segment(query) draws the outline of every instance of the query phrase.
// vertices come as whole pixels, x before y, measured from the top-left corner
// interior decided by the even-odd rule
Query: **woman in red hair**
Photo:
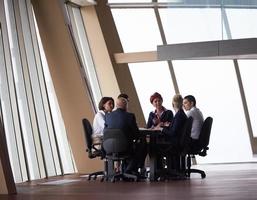
[[[155,110],[149,113],[149,115],[146,127],[149,128],[155,128],[156,126],[160,127],[165,126],[169,126],[169,125],[172,121],[173,117],[173,113],[172,111],[167,109],[162,105],[163,101],[163,99],[161,95],[157,92],[155,92],[152,96],[151,94],[150,100],[151,104],[155,107]]]

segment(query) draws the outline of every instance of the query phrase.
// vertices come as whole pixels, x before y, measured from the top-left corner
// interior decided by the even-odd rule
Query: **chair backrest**
[[[193,120],[194,119],[190,116],[186,121],[182,130],[181,135],[179,142],[179,145],[182,152],[186,152],[190,147],[191,137],[191,132]]]
[[[84,129],[85,136],[86,140],[86,144],[89,151],[90,150],[91,152],[93,142],[92,139],[92,127],[88,119],[84,118],[83,120],[82,118],[82,122]]]
[[[209,143],[211,130],[213,121],[213,118],[211,117],[207,117],[204,122],[202,126],[198,141],[199,147],[200,148],[202,149],[208,147]]]
[[[109,154],[113,154],[126,153],[128,149],[129,145],[129,142],[126,135],[125,134],[121,129],[104,129],[104,136],[103,143],[103,147],[107,155]]]

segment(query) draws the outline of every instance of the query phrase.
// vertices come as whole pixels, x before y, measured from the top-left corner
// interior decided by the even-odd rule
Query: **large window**
[[[170,100],[175,93],[173,87],[169,70],[173,67],[179,91],[183,96],[190,94],[194,95],[197,99],[197,106],[202,110],[204,117],[211,116],[214,118],[210,144],[210,149],[207,157],[197,159],[201,163],[247,162],[256,160],[253,154],[249,135],[251,135],[248,124],[252,127],[254,136],[256,137],[256,107],[254,101],[256,97],[254,90],[254,86],[256,82],[254,77],[256,60],[238,61],[239,68],[239,72],[235,70],[237,68],[236,63],[231,60],[201,60],[197,61],[189,60],[180,61],[173,61],[171,63],[161,62],[135,63],[129,64],[130,69],[145,116],[151,111],[151,105],[149,105],[149,95],[155,90],[165,94],[165,106],[171,109],[171,104]],[[257,27],[255,21],[257,10],[255,1],[216,1],[211,3],[202,1],[192,1],[190,4],[185,1],[168,1],[162,0],[160,4],[152,2],[148,4],[142,1],[137,1],[140,5],[136,9],[136,3],[113,4],[112,12],[122,44],[125,53],[129,52],[133,52],[154,50],[157,45],[165,41],[169,44],[202,41],[256,37],[257,33]],[[246,110],[249,110],[250,123],[248,119]],[[136,11],[131,18],[131,10]],[[145,17],[146,15],[149,19],[146,24]],[[165,34],[161,36],[162,31],[162,26]],[[161,18],[158,22],[158,12]],[[136,21],[133,16],[137,17]],[[239,87],[242,83],[243,87]],[[246,98],[244,102],[244,94]]]
[[[174,61],[174,66],[181,94],[184,96],[192,93],[196,98],[197,102],[197,106],[201,109],[205,118],[209,116],[213,117],[213,123],[210,142],[210,150],[207,157],[201,159],[201,162],[207,163],[252,161],[253,160],[243,109],[233,63],[232,61],[217,61],[210,60],[206,61]]]
[[[114,9],[112,13],[115,19],[115,23],[118,29],[119,36],[121,40],[124,52],[152,51],[156,50],[158,45],[162,44],[161,37],[159,33],[157,22],[155,17],[154,10],[152,9]]]
[[[148,119],[149,112],[154,110],[154,108],[150,102],[150,97],[154,92],[158,92],[162,95],[163,99],[163,106],[164,106],[168,109],[172,109],[172,104],[171,106],[172,98],[173,94],[175,93],[174,90],[170,76],[168,66],[166,62],[154,62],[150,63],[141,63],[129,64],[129,68],[134,82],[139,99],[140,103],[142,107],[145,119]],[[146,76],[143,74],[147,74]]]
[[[243,85],[247,101],[248,108],[251,122],[252,130],[253,128],[253,133],[254,137],[257,137],[257,103],[256,105],[257,94],[255,91],[255,86],[257,83],[256,75],[257,73],[257,67],[256,69],[257,61],[255,60],[239,60],[240,71],[241,73]]]
[[[178,43],[193,42],[203,41],[220,40],[222,39],[223,32],[221,22],[221,9],[215,8],[168,8],[166,9],[160,9],[160,13],[165,32],[166,39],[168,44]]]
[[[91,52],[87,38],[86,32],[84,27],[82,18],[81,13],[79,8],[73,6],[68,4],[67,9],[69,17],[69,22],[72,29],[72,35],[75,41],[76,48],[78,53],[79,59],[81,62],[81,67],[83,67],[82,73],[84,76],[84,80],[85,80],[89,90],[91,94],[90,94],[94,103],[95,108],[97,108],[100,101],[102,97],[101,91],[96,73],[94,66],[94,63],[91,54]]]
[[[1,15],[0,16],[3,39],[2,45],[4,50],[1,59],[1,71],[0,92],[1,104],[3,112],[3,118],[6,134],[12,169],[16,183],[19,182],[74,172],[75,168],[67,139],[66,132],[55,100],[55,96],[42,48],[35,24],[32,7],[30,1],[26,0],[22,0],[15,4],[11,1],[5,0],[0,0]],[[5,59],[2,59],[4,54]]]
[[[248,38],[256,38],[257,34],[257,27],[254,19],[256,19],[257,15],[257,8],[253,9],[225,9],[228,21],[228,25],[230,30],[231,35],[231,39]]]

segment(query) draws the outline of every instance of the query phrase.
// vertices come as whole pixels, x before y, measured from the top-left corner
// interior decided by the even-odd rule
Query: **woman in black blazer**
[[[163,99],[161,95],[159,93],[155,92],[152,96],[151,94],[150,100],[151,104],[155,107],[155,110],[149,113],[149,115],[147,123],[146,128],[154,128],[158,126],[162,127],[165,126],[169,126],[172,121],[173,117],[173,113],[172,111],[167,109],[162,105],[163,101]]]
[[[181,95],[177,94],[173,97],[172,103],[175,113],[175,115],[171,124],[169,127],[165,127],[161,129],[163,134],[165,134],[165,135],[170,142],[172,142],[172,144],[177,145],[178,141],[180,137],[180,134],[187,119],[187,117],[183,109],[183,99]]]

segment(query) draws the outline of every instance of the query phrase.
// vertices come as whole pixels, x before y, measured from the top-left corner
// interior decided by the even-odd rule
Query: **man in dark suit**
[[[136,122],[136,118],[134,114],[132,113],[127,112],[128,103],[127,99],[120,97],[119,96],[116,102],[116,110],[105,115],[105,128],[115,128],[122,129],[126,135],[130,144],[130,148],[129,150],[131,153],[132,157],[129,162],[127,166],[125,171],[129,173],[133,172],[137,173],[138,171],[138,167],[142,167],[144,166],[139,166],[144,162],[147,152],[145,144],[136,142],[139,138],[139,130]]]

